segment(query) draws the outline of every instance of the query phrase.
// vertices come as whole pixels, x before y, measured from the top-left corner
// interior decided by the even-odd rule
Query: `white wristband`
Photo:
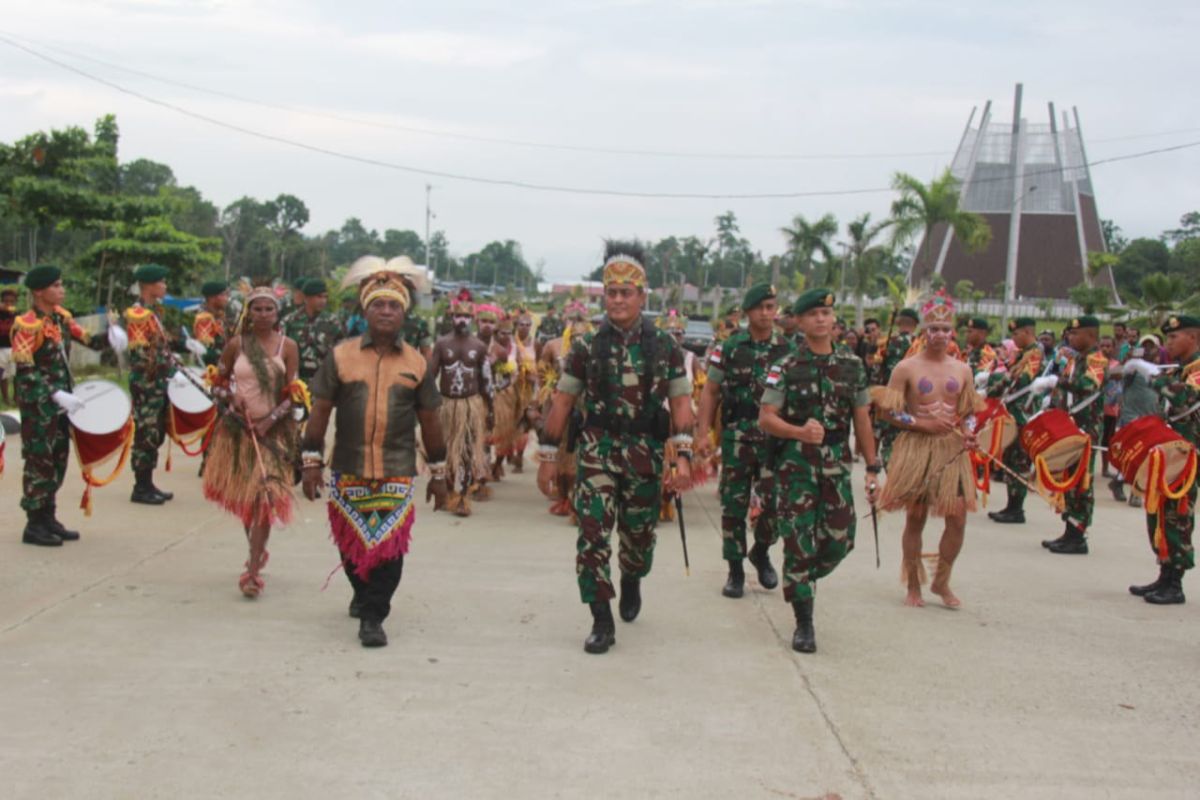
[[[683,433],[678,433],[671,437],[670,441],[677,445],[686,446],[692,446],[694,439],[691,434]]]

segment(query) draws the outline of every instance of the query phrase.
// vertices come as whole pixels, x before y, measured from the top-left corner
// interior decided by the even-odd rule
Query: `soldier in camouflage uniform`
[[[431,353],[433,341],[428,321],[414,312],[405,318],[401,333],[404,341],[416,349],[428,360]],[[415,305],[416,293],[414,289],[411,293]]]
[[[1027,423],[1033,403],[1032,383],[1040,376],[1044,363],[1044,355],[1036,336],[1035,319],[1020,316],[1009,323],[1011,337],[1018,350],[1014,363],[1006,370],[992,372],[988,380],[987,397],[1001,398],[1008,412],[1013,418],[1019,432]],[[988,513],[989,518],[996,522],[1021,524],[1025,522],[1023,506],[1028,490],[1023,482],[1014,479],[1005,481],[1007,492],[1007,503],[1004,509]],[[1032,468],[1032,462],[1019,440],[1015,440],[1002,454],[1003,465],[1018,475],[1027,476]]]
[[[205,366],[215,366],[219,361],[227,340],[225,324],[226,311],[229,299],[227,287],[223,282],[213,281],[203,284],[201,291],[205,299],[203,308],[197,313],[193,326],[193,338],[203,349],[189,347],[202,361]]]
[[[539,322],[536,333],[536,344],[539,357],[541,348],[549,341],[561,337],[564,331],[564,324],[562,319],[555,314],[555,307],[552,303],[547,305],[547,310]]]
[[[68,364],[69,352],[73,340],[93,349],[102,349],[103,342],[94,342],[61,305],[65,297],[60,270],[52,266],[39,266],[30,270],[25,277],[25,285],[32,293],[32,309],[16,318],[11,332],[13,362],[16,368],[15,392],[21,417],[21,435],[23,459],[23,494],[20,503],[28,518],[21,538],[24,543],[43,546],[61,546],[63,542],[77,540],[80,534],[64,527],[56,516],[56,495],[64,480],[69,454],[70,431],[66,414],[82,406],[82,401],[72,394],[73,385]]]
[[[896,312],[894,321],[895,331],[884,342],[879,344],[873,362],[873,376],[870,382],[875,385],[887,386],[890,381],[893,370],[907,355],[914,341],[915,333],[919,320],[917,312],[909,307]],[[889,424],[883,424],[878,434],[878,440],[882,462],[886,464],[889,460],[892,446],[899,431]]]
[[[971,369],[973,374],[985,373],[990,374],[997,365],[997,353],[987,342],[987,336],[990,331],[990,324],[985,318],[976,317],[968,320],[966,337],[967,349],[959,355]]]
[[[777,308],[775,287],[765,283],[752,287],[745,295],[742,306],[749,319],[749,329],[735,332],[711,351],[706,381],[699,405],[696,436],[698,458],[708,458],[711,450],[710,430],[718,403],[721,409],[721,465],[719,494],[722,510],[723,557],[728,563],[728,578],[722,592],[727,598],[743,597],[745,576],[742,562],[747,556],[757,570],[759,582],[767,590],[775,588],[779,580],[769,558],[768,549],[776,541],[775,518],[771,512],[774,482],[767,464],[767,439],[758,425],[759,405],[769,367],[793,349],[785,334],[774,331],[773,323]],[[747,517],[751,507],[752,489],[766,513],[760,512],[755,527],[753,548],[747,553]]]
[[[591,607],[593,626],[584,651],[604,654],[615,641],[615,627],[609,601],[616,595],[610,576],[610,532],[615,523],[620,539],[621,590],[619,608],[622,619],[631,623],[641,608],[640,582],[651,570],[662,485],[665,443],[670,433],[678,455],[670,488],[680,493],[690,486],[693,413],[681,346],[640,314],[645,301],[646,275],[639,246],[609,241],[603,271],[607,317],[599,331],[573,339],[540,440],[539,489],[553,498],[558,475],[558,447],[577,396],[582,396],[584,415],[577,451],[578,466],[575,511],[579,521],[576,568],[581,599]]]
[[[296,342],[300,353],[299,378],[307,383],[311,381],[328,353],[344,336],[342,327],[335,316],[326,310],[328,299],[327,288],[323,280],[314,277],[303,284],[304,303],[297,313],[289,314],[283,325],[284,334]]]
[[[771,366],[761,398],[759,425],[773,439],[775,476],[778,481],[775,512],[784,546],[784,599],[793,606],[796,622],[792,645],[797,652],[813,653],[816,649],[813,614],[816,581],[830,574],[853,549],[856,517],[850,480],[850,423],[853,418],[854,432],[867,463],[866,486],[869,502],[874,502],[880,466],[877,462],[865,371],[860,359],[848,351],[835,349],[832,339],[834,316],[832,291],[818,288],[802,294],[793,306],[807,343]]]
[[[138,267],[134,276],[139,285],[140,297],[125,313],[126,330],[129,338],[130,375],[129,384],[133,408],[135,431],[131,460],[135,476],[135,485],[131,495],[131,502],[158,506],[173,498],[173,493],[161,491],[153,484],[153,472],[158,462],[158,453],[166,434],[168,402],[167,386],[176,370],[176,361],[171,351],[173,346],[157,310],[167,291],[167,269],[154,263]]]
[[[1072,320],[1068,327],[1068,339],[1074,355],[1067,368],[1065,376],[1057,381],[1052,397],[1053,404],[1069,412],[1074,422],[1092,441],[1093,451],[1083,481],[1065,494],[1065,508],[1062,518],[1065,524],[1065,531],[1058,539],[1042,541],[1042,545],[1053,553],[1064,554],[1087,554],[1089,550],[1086,532],[1091,523],[1094,509],[1094,489],[1092,483],[1095,449],[1100,446],[1103,424],[1103,403],[1102,392],[1108,369],[1108,359],[1097,349],[1100,321],[1095,316],[1082,316]]]
[[[1182,314],[1171,316],[1161,328],[1165,338],[1169,361],[1180,365],[1180,369],[1169,371],[1140,359],[1131,359],[1124,364],[1126,372],[1142,372],[1150,381],[1151,385],[1166,402],[1166,418],[1169,425],[1194,446],[1200,446],[1200,318]],[[1158,605],[1181,604],[1185,602],[1182,583],[1184,573],[1194,567],[1195,559],[1192,539],[1198,484],[1194,482],[1181,501],[1165,499],[1158,513],[1147,512],[1147,527],[1151,549],[1155,554],[1160,570],[1158,578],[1150,584],[1129,587],[1129,591],[1149,603]]]

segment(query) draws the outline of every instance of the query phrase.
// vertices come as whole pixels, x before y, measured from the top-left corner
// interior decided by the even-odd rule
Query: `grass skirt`
[[[487,407],[482,396],[477,394],[468,398],[444,398],[439,409],[440,420],[447,447],[447,473],[451,492],[461,492],[487,478],[489,470],[485,448]]]
[[[288,418],[276,424],[258,444],[262,462],[261,470],[252,437],[241,425],[224,416],[217,424],[212,443],[208,449],[203,481],[204,496],[241,520],[244,526],[265,525],[271,526],[288,524],[292,518],[294,498],[291,488],[293,481],[293,451],[295,439],[295,423]]]
[[[520,405],[520,397],[516,383],[495,394],[494,403],[494,425],[491,442],[496,449],[495,455],[498,460],[516,453],[516,444],[521,432],[519,428],[524,407]]]
[[[880,500],[880,507],[888,512],[923,503],[935,517],[959,514],[976,510],[976,489],[970,460],[961,438],[953,433],[935,436],[911,431],[901,431],[894,444],[889,462],[886,464],[887,478]]]

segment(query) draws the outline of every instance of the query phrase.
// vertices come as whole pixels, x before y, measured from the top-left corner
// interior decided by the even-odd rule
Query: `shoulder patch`
[[[148,319],[152,312],[148,309],[144,307],[135,305],[128,308],[125,313],[126,319],[131,322],[143,322]]]
[[[722,362],[722,355],[724,343],[717,343],[709,357],[710,363],[715,366],[720,367]]]
[[[775,363],[769,369],[765,381],[765,386],[773,388],[777,387],[781,381],[783,376],[783,369],[780,363]]]

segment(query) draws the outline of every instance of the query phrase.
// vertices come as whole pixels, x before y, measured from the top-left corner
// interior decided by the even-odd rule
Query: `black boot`
[[[988,517],[995,522],[1003,524],[1024,524],[1026,520],[1023,509],[1024,498],[1017,500],[1010,493],[1006,506],[1003,510],[996,512],[989,512]]]
[[[1048,547],[1050,552],[1058,554],[1068,554],[1085,555],[1089,553],[1088,543],[1085,533],[1070,523],[1067,531],[1062,539],[1052,542]]]
[[[1143,597],[1158,590],[1162,585],[1168,574],[1169,566],[1164,564],[1160,568],[1158,577],[1151,583],[1144,585],[1132,585],[1127,588],[1132,595]]]
[[[349,603],[348,614],[351,618],[360,619],[362,615],[362,611],[363,603],[356,594]]]
[[[1011,513],[1014,505],[1013,498],[1010,494],[1007,499],[1006,506],[1001,510],[988,512],[988,518],[994,520],[1001,516]]]
[[[1069,523],[1064,526],[1064,531],[1057,539],[1043,540],[1041,543],[1043,547],[1048,549],[1055,544],[1064,542],[1069,536],[1072,527]]]
[[[1113,495],[1114,499],[1118,502],[1123,503],[1127,503],[1127,498],[1123,490],[1123,484],[1119,478],[1115,478],[1108,483],[1108,485]]]
[[[169,501],[173,499],[174,496],[172,492],[168,492],[160,489],[152,483],[152,472],[149,472],[147,478],[151,489],[165,501]]]
[[[623,575],[620,584],[619,612],[622,619],[627,622],[633,622],[637,617],[641,608],[640,579]]]
[[[1164,568],[1165,572],[1164,578],[1158,589],[1145,595],[1143,599],[1149,603],[1158,605],[1181,604],[1185,603],[1185,598],[1182,587],[1183,570],[1175,567],[1168,566]]]
[[[730,598],[741,598],[744,593],[744,589],[745,575],[742,561],[739,559],[728,561],[729,569],[727,581],[722,591],[723,596]]]
[[[602,654],[607,652],[609,648],[615,644],[615,623],[611,611],[611,607],[609,601],[590,602],[590,609],[593,616],[593,626],[591,632],[585,641],[584,650],[592,654]]]
[[[383,647],[388,644],[387,636],[383,628],[381,620],[369,619],[360,620],[359,638],[363,647],[370,648]]]
[[[43,510],[27,511],[27,523],[23,532],[22,539],[23,543],[41,546],[62,546],[63,540],[46,524],[47,512]]]
[[[804,653],[816,653],[815,633],[813,623],[814,597],[800,600],[795,600],[792,604],[796,621],[796,628],[793,636],[792,645],[793,650]]]
[[[47,527],[64,541],[76,541],[80,539],[80,534],[76,531],[65,528],[57,518],[56,513],[56,503],[51,503],[47,509],[47,516],[46,521]]]
[[[151,470],[140,470],[135,473],[135,484],[131,496],[131,502],[152,505],[161,505],[167,500],[154,486],[151,480]]]
[[[760,543],[755,543],[748,555],[749,562],[756,567],[759,584],[765,589],[772,590],[778,585],[778,576],[769,558],[768,546]]]

